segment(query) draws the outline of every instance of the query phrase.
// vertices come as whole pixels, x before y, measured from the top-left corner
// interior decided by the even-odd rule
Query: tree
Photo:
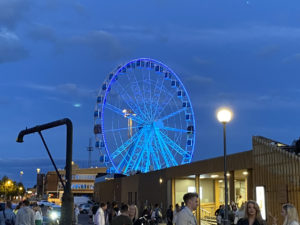
[[[19,182],[18,184],[17,182],[10,179],[6,176],[4,176],[0,182],[0,195],[5,199],[10,199],[13,197],[21,195],[22,196],[24,195],[25,191],[24,185],[21,183]]]

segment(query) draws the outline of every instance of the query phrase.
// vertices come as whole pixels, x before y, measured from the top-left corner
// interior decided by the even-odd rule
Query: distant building
[[[102,167],[98,168],[97,167],[91,168],[81,168],[76,164],[72,162],[72,181],[71,186],[72,192],[74,196],[87,196],[92,197],[94,192],[94,183],[97,173],[106,173],[106,168]],[[55,171],[50,171],[45,175],[44,189],[44,193],[48,198],[49,202],[55,202],[60,203],[60,200],[63,194],[63,188]],[[62,177],[64,183],[65,181],[65,170],[58,170]]]

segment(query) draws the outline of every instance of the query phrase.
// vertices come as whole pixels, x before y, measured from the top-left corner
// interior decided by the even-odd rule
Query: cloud
[[[287,63],[295,61],[295,62],[299,62],[300,60],[300,53],[294,53],[296,54],[292,54],[292,55],[287,57],[282,60],[283,63]]]
[[[73,45],[77,47],[87,47],[91,52],[92,50],[93,54],[102,59],[109,60],[113,60],[118,59],[122,56],[124,55],[124,50],[121,45],[117,38],[115,36],[108,32],[103,30],[95,30],[83,35],[75,36],[71,37],[68,41],[71,45]]]
[[[176,31],[180,30],[182,31],[175,34],[170,33],[169,36],[172,37],[177,37],[172,41],[184,41],[199,42],[199,41],[215,43],[215,42],[226,43],[232,43],[248,41],[255,40],[267,40],[267,41],[276,39],[279,40],[292,40],[297,41],[300,37],[300,28],[296,27],[270,26],[246,25],[242,27],[235,27],[213,28],[195,28],[175,27],[171,30]]]
[[[56,37],[54,29],[52,29],[52,28],[42,24],[35,24],[29,32],[29,34],[30,38],[36,41],[44,41],[55,42],[57,41],[57,37]]]
[[[21,43],[18,36],[15,34],[6,30],[7,29],[4,29],[0,30],[0,63],[18,61],[27,57],[28,56],[28,52]]]
[[[271,45],[269,46],[265,46],[258,50],[257,53],[258,56],[265,57],[273,56],[274,55],[280,51],[280,47],[277,45]]]
[[[16,24],[23,20],[26,13],[30,8],[29,5],[29,1],[27,0],[0,0],[0,27],[12,28],[16,26]]]
[[[213,93],[201,95],[197,96],[197,100],[193,105],[194,107],[199,108],[216,108],[217,106],[224,105],[230,106],[233,108],[251,110],[259,110],[264,109],[262,110],[273,108],[278,108],[278,106],[287,109],[295,110],[299,110],[300,108],[299,104],[295,100],[294,102],[295,97],[289,97],[280,95],[272,94],[255,94],[245,93],[223,92]]]
[[[67,84],[51,85],[31,84],[22,84],[22,86],[28,88],[47,92],[60,93],[73,96],[82,97],[95,97],[97,93],[97,91],[80,87],[73,83],[65,83]]]
[[[198,75],[193,75],[191,76],[187,76],[185,79],[185,80],[194,84],[198,84],[196,85],[203,84],[210,84],[214,81],[213,80],[212,78]]]
[[[204,65],[211,64],[211,61],[210,61],[206,59],[201,58],[197,56],[193,58],[193,60],[196,64],[200,65]]]

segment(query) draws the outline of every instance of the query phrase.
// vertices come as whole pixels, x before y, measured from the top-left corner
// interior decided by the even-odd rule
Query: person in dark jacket
[[[117,216],[112,219],[111,225],[133,225],[133,223],[129,216],[129,208],[127,204],[123,204],[120,209],[121,215]]]
[[[237,224],[238,225],[266,225],[266,223],[262,218],[259,206],[258,205],[255,201],[251,200],[248,200],[245,206],[245,213],[244,218],[240,219]]]
[[[173,207],[174,206],[170,205],[166,213],[167,223],[167,225],[173,225]]]

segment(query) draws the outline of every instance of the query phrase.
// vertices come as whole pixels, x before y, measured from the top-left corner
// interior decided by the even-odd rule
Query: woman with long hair
[[[266,224],[264,220],[262,218],[260,209],[258,205],[255,201],[251,200],[250,200],[246,202],[245,207],[245,213],[243,218],[238,221],[237,225],[264,225]]]
[[[299,220],[297,210],[294,205],[287,203],[289,204],[284,204],[282,207],[281,214],[284,218],[284,220],[283,225],[299,225]],[[277,225],[277,218],[270,215],[273,219],[273,225]]]

